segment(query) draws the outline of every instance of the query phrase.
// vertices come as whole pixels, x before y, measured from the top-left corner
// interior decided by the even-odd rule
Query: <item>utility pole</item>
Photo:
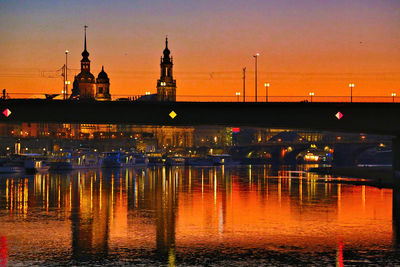
[[[65,100],[66,84],[66,66],[64,63],[63,70],[62,76],[64,77],[63,88],[63,92],[62,90],[63,95],[63,99]]]
[[[68,55],[69,51],[67,49],[65,52],[66,57],[65,70],[65,83],[66,83],[64,95],[64,100],[66,100],[68,96],[68,85],[69,83],[67,74],[68,68]]]
[[[243,70],[243,102],[245,102],[245,86],[246,72],[246,67],[244,67]]]
[[[258,53],[252,57],[256,58],[255,59],[255,102],[257,102],[257,59],[259,55],[259,53]]]

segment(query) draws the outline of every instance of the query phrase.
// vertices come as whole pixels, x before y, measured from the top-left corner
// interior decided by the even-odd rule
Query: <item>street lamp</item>
[[[355,85],[354,83],[350,83],[349,86],[351,91],[350,94],[351,92],[350,99],[351,101],[350,102],[352,103],[352,97],[353,89]]]
[[[253,56],[255,59],[255,102],[257,102],[257,59],[260,54],[258,53]]]
[[[270,84],[271,83],[266,83],[264,84],[266,91],[266,102],[268,102],[268,91]]]
[[[67,71],[68,67],[67,66],[67,62],[69,50],[66,50],[65,53],[66,57],[65,70],[65,81],[66,81],[65,85],[65,89],[64,100],[68,99],[67,98],[68,90],[68,84],[70,84],[66,82],[68,82]]]
[[[309,95],[311,97],[311,101],[309,102],[312,102],[312,99],[314,95],[314,92],[310,92]]]
[[[392,93],[391,95],[393,100],[393,104],[395,101],[396,93]]]
[[[239,93],[241,92],[236,92],[237,100],[237,102],[239,102],[239,98],[241,94]]]

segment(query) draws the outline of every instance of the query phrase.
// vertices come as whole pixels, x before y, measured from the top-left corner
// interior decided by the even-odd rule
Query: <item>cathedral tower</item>
[[[168,48],[168,38],[166,38],[165,44],[165,48],[163,52],[163,56],[161,59],[161,73],[160,78],[157,82],[157,101],[171,101],[176,102],[176,82],[173,78],[173,60],[170,56],[170,51]]]
[[[96,86],[95,79],[94,75],[90,71],[90,67],[89,52],[87,51],[86,36],[86,30],[87,26],[85,24],[84,29],[84,50],[82,53],[81,68],[81,72],[75,77],[72,91],[71,98],[88,99],[93,99]]]

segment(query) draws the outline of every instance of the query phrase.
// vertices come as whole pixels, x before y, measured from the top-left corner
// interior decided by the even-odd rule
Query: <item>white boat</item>
[[[43,158],[28,158],[24,160],[24,167],[26,172],[34,173],[37,172],[45,172],[49,170],[50,169],[50,165],[48,163],[47,159]]]

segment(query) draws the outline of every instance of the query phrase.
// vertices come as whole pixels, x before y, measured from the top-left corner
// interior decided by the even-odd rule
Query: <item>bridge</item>
[[[393,153],[393,165],[400,182],[400,103],[376,103],[368,102],[364,103],[334,102],[201,102],[164,102],[142,101],[84,101],[62,100],[24,99],[2,99],[0,103],[0,111],[3,112],[7,109],[11,112],[8,117],[6,112],[1,115],[0,123],[31,122],[107,124],[163,125],[174,126],[214,125],[229,126],[246,126],[276,128],[290,128],[322,131],[364,133],[382,134],[394,136],[392,147]]]
[[[8,100],[0,100],[0,112],[8,108],[11,112],[10,116],[1,115],[0,123],[19,122],[79,123],[103,124],[169,125],[174,126],[207,125],[244,126],[280,128],[290,128],[314,130],[322,130],[338,132],[370,133],[392,135],[400,135],[400,103],[354,103],[332,102],[328,103],[316,102],[257,102],[150,102],[127,101],[89,101],[26,99],[10,99]],[[339,112],[343,115],[340,119],[337,117]]]

